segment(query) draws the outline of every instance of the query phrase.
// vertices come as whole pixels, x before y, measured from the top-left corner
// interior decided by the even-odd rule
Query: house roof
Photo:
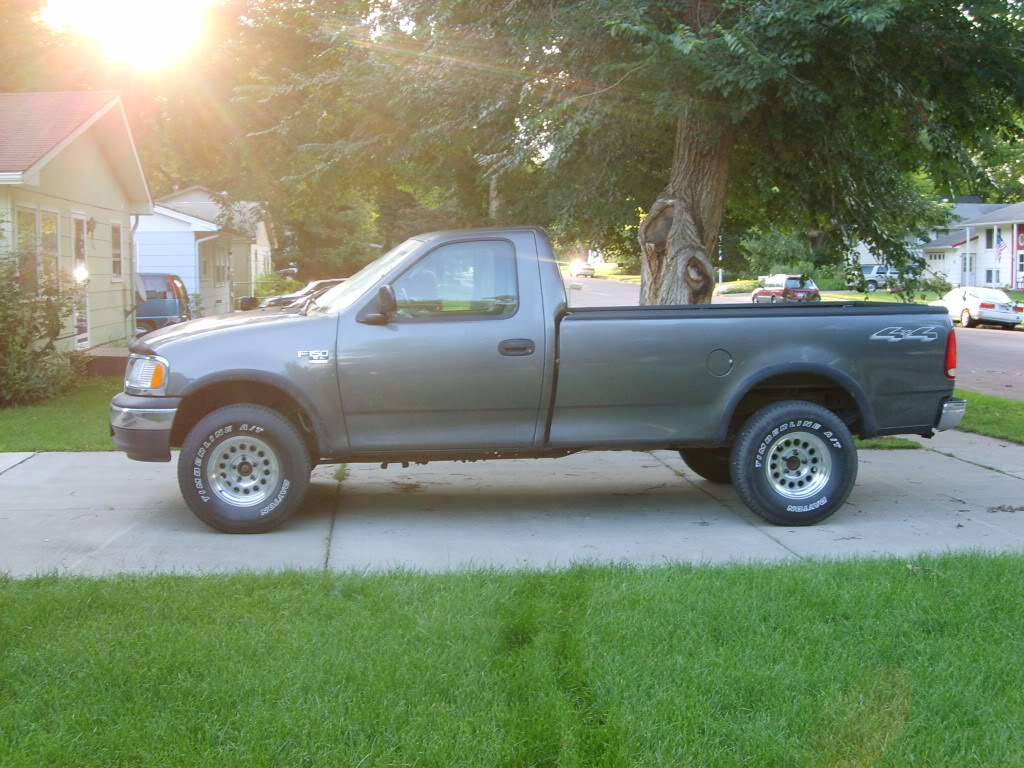
[[[227,204],[226,208],[220,204],[205,186],[193,185],[160,197],[155,201],[161,206],[198,219],[216,223],[223,228],[253,238],[256,233],[256,227],[260,220],[260,211],[258,203],[246,201],[238,201]],[[183,200],[182,197],[197,197],[197,191],[202,199]]]
[[[108,91],[70,91],[66,92],[34,92],[0,93],[0,183],[39,185],[41,170],[65,148],[96,124],[102,126],[97,135],[115,174],[123,186],[131,213],[150,213],[152,205],[150,196],[119,95]]]
[[[956,226],[961,227],[990,224],[990,225],[1007,223],[1024,222],[1024,202],[1000,207],[996,210],[976,216],[973,218],[958,222]]]
[[[193,231],[209,232],[216,231],[220,228],[216,223],[189,215],[170,207],[156,204],[153,211],[154,215],[162,215],[189,224]]]
[[[923,245],[922,248],[927,251],[946,250],[960,246],[965,242],[965,232],[962,228],[945,235],[937,238]],[[972,241],[978,239],[976,232],[971,239]]]
[[[992,212],[1008,206],[1004,203],[993,204],[973,203],[962,203],[958,202],[953,205],[952,212],[952,221],[957,224],[962,221],[985,215]]]

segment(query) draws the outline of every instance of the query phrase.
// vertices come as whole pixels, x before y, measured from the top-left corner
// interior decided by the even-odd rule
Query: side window
[[[399,319],[448,318],[503,318],[514,314],[518,307],[515,252],[512,245],[505,241],[487,240],[450,244],[438,248],[419,261],[393,283],[398,309],[394,316]]]

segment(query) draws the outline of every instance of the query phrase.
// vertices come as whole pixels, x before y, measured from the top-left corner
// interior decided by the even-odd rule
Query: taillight
[[[984,303],[980,303],[979,307],[982,309],[995,309],[995,305],[992,303],[986,303],[982,302]]]
[[[945,374],[946,378],[955,379],[957,371],[957,347],[955,333],[954,329],[950,329],[947,338],[945,357]]]
[[[1015,312],[1021,313],[1024,312],[1024,307],[1018,305],[1013,308]]]

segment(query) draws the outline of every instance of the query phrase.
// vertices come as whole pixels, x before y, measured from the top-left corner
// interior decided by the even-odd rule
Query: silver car
[[[930,303],[935,306],[943,306],[948,310],[952,318],[959,321],[963,327],[974,327],[980,324],[996,325],[1013,331],[1024,319],[1024,305],[1014,301],[1003,291],[998,289],[966,286],[954,289],[939,300]]]

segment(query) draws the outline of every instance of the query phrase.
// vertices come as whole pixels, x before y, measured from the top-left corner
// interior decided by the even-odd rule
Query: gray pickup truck
[[[242,313],[170,326],[132,341],[124,391],[110,403],[113,441],[134,460],[170,461],[172,447],[181,447],[177,471],[183,496],[197,517],[220,531],[244,533],[273,530],[301,505],[314,464],[337,462],[401,462],[558,457],[585,450],[677,450],[692,471],[712,482],[732,483],[749,508],[774,524],[805,525],[827,518],[845,502],[857,475],[857,454],[852,435],[931,434],[959,423],[966,403],[953,397],[956,350],[951,320],[943,307],[852,302],[796,305],[717,305],[569,308],[560,271],[545,233],[536,227],[434,232],[409,239],[295,314],[253,316]]]

